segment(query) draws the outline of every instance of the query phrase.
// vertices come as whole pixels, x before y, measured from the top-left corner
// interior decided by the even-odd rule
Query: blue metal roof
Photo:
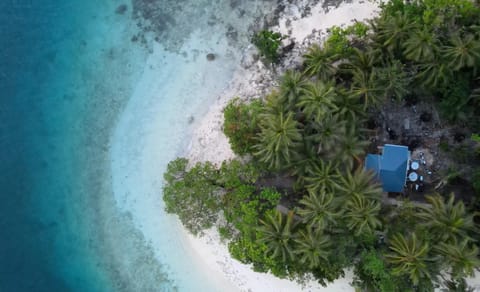
[[[399,145],[385,144],[383,150],[383,155],[378,155],[368,154],[365,163],[365,168],[373,171],[376,173],[382,184],[384,192],[402,192],[405,185],[409,155],[408,147]]]
[[[377,179],[379,179],[380,169],[380,159],[381,159],[380,155],[368,154],[365,161],[365,168],[368,170],[373,170],[376,175]]]

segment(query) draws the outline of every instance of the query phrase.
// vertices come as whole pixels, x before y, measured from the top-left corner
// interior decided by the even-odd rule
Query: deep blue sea
[[[0,34],[2,39],[0,50],[0,291],[108,291],[113,289],[111,276],[105,273],[106,261],[98,242],[94,214],[85,213],[92,200],[102,192],[102,159],[95,161],[95,157],[101,157],[101,150],[107,143],[108,135],[93,137],[91,133],[109,126],[99,114],[99,108],[108,105],[110,115],[118,111],[122,103],[122,96],[105,96],[105,100],[94,100],[99,96],[91,93],[105,90],[100,81],[106,77],[88,60],[96,60],[88,54],[103,50],[91,39],[96,37],[95,26],[103,20],[104,15],[118,16],[114,12],[115,4],[107,1],[5,0],[0,2]],[[100,27],[97,33],[108,43],[109,38]],[[96,170],[95,178],[90,174]]]
[[[273,1],[232,1],[90,0],[65,1],[51,0],[1,0],[0,6],[0,292],[47,291],[216,291],[201,266],[190,264],[190,251],[183,244],[175,217],[164,215],[161,199],[161,175],[166,165],[186,144],[191,118],[206,109],[226,85],[238,61],[238,52],[248,44],[248,24],[264,13],[265,7],[274,7]],[[117,157],[123,172],[132,172],[132,183],[128,175],[115,179],[121,190],[125,183],[125,195],[114,197],[112,183],[111,139],[117,125],[121,123],[132,139],[126,138],[118,148],[131,156]],[[205,56],[213,50],[217,55],[218,62],[207,62]],[[134,207],[119,210],[117,197],[126,197],[124,204]],[[156,126],[142,128],[136,124],[149,124],[149,118],[156,119]],[[141,206],[150,208],[147,216]],[[126,4],[126,10],[118,9],[121,4]]]

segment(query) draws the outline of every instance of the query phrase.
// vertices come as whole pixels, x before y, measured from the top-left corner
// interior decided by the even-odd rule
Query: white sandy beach
[[[193,162],[208,160],[217,163],[234,157],[227,140],[222,131],[223,108],[230,99],[237,96],[246,99],[257,97],[266,91],[265,83],[273,84],[272,80],[268,80],[268,72],[261,63],[250,58],[254,49],[250,47],[244,52],[232,52],[220,35],[193,35],[191,41],[184,44],[183,52],[199,51],[198,57],[184,57],[166,52],[154,47],[154,52],[149,58],[136,90],[118,122],[111,144],[112,181],[116,201],[120,210],[128,215],[143,235],[146,242],[152,247],[155,257],[163,266],[180,291],[354,291],[349,283],[352,277],[350,273],[325,288],[314,282],[308,283],[304,287],[294,282],[278,279],[272,275],[253,272],[250,267],[231,258],[225,244],[221,243],[215,230],[211,230],[203,237],[194,237],[184,230],[175,216],[165,214],[161,197],[162,175],[168,161],[187,151],[186,156]],[[351,3],[344,3],[325,14],[320,3],[311,9],[312,15],[301,18],[299,10],[293,5],[288,6],[280,19],[278,30],[298,43],[296,50],[303,50],[307,46],[301,42],[315,29],[320,36],[325,34],[327,28],[336,25],[350,24],[355,19],[359,21],[373,16],[377,8],[375,4],[365,1],[355,1]],[[212,50],[217,54],[217,60],[209,63],[204,56]],[[166,96],[175,96],[176,103],[166,102]],[[201,103],[211,100],[209,108]]]

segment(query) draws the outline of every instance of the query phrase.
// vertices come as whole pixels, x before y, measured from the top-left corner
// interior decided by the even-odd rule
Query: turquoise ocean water
[[[0,29],[2,40],[0,51],[0,165],[1,170],[0,183],[1,192],[0,215],[0,291],[107,291],[112,287],[111,278],[105,271],[107,260],[100,252],[102,248],[95,235],[102,230],[93,228],[97,219],[91,206],[96,196],[100,196],[103,190],[101,149],[106,146],[108,136],[101,131],[109,126],[108,119],[118,111],[126,95],[109,95],[108,84],[102,84],[102,73],[93,62],[103,59],[110,44],[99,43],[99,35],[108,43],[107,17],[114,18],[114,3],[107,4],[102,1],[0,1]],[[123,72],[121,64],[110,64]],[[99,90],[105,93],[100,101]],[[99,107],[104,107],[105,117]],[[90,172],[97,172],[96,177]]]
[[[143,75],[148,57],[152,52],[149,41],[165,42],[170,51],[181,48],[182,34],[186,36],[197,25],[184,19],[203,19],[206,28],[218,29],[217,21],[219,13],[232,14],[249,22],[263,13],[269,1],[168,1],[140,1],[124,2],[113,0],[105,1],[5,0],[0,2],[0,182],[0,291],[173,291],[187,286],[178,283],[168,269],[168,264],[156,260],[142,233],[134,225],[129,215],[118,212],[112,192],[109,155],[110,138],[116,123]],[[246,42],[246,27],[237,30],[226,23],[222,27],[234,42]],[[192,6],[180,21],[173,12]],[[200,274],[193,270],[189,276],[193,282],[200,281]],[[211,290],[210,283],[198,284],[199,291]],[[126,12],[116,11],[120,4],[126,4]],[[196,52],[179,52],[194,59]],[[215,14],[208,13],[210,4],[216,7]],[[155,23],[150,22],[149,17],[162,20]],[[254,13],[246,13],[250,8]]]

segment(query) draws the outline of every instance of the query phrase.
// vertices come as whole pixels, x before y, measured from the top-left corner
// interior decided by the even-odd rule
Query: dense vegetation
[[[279,57],[279,50],[283,36],[280,33],[267,30],[263,30],[258,32],[254,35],[252,39],[252,43],[256,46],[259,51],[260,55],[268,62],[273,63],[277,62]]]
[[[448,291],[468,291],[464,279],[473,274],[480,264],[478,257],[478,227],[473,214],[480,209],[480,167],[475,171],[472,179],[476,194],[469,194],[475,198],[467,205],[452,194],[437,193],[426,196],[427,205],[404,201],[397,206],[383,203],[381,187],[372,180],[372,174],[363,170],[362,161],[368,144],[365,127],[367,116],[384,103],[392,99],[400,101],[412,96],[434,103],[450,123],[460,124],[475,133],[480,133],[480,7],[468,0],[435,0],[413,1],[409,4],[396,0],[383,5],[380,15],[368,24],[359,23],[347,28],[334,28],[323,46],[313,45],[304,57],[304,67],[300,70],[287,71],[280,80],[279,88],[261,100],[246,104],[234,99],[225,110],[224,131],[230,141],[233,150],[245,159],[224,162],[219,169],[208,163],[198,164],[187,170],[187,161],[180,158],[170,163],[165,176],[164,198],[168,212],[176,213],[187,228],[196,233],[215,224],[228,243],[232,256],[244,263],[252,263],[255,270],[299,280],[313,277],[323,284],[342,276],[347,267],[355,271],[354,285],[363,291],[430,291],[441,285]],[[478,150],[471,163],[480,159]],[[478,139],[478,134],[472,134],[472,140]]]

